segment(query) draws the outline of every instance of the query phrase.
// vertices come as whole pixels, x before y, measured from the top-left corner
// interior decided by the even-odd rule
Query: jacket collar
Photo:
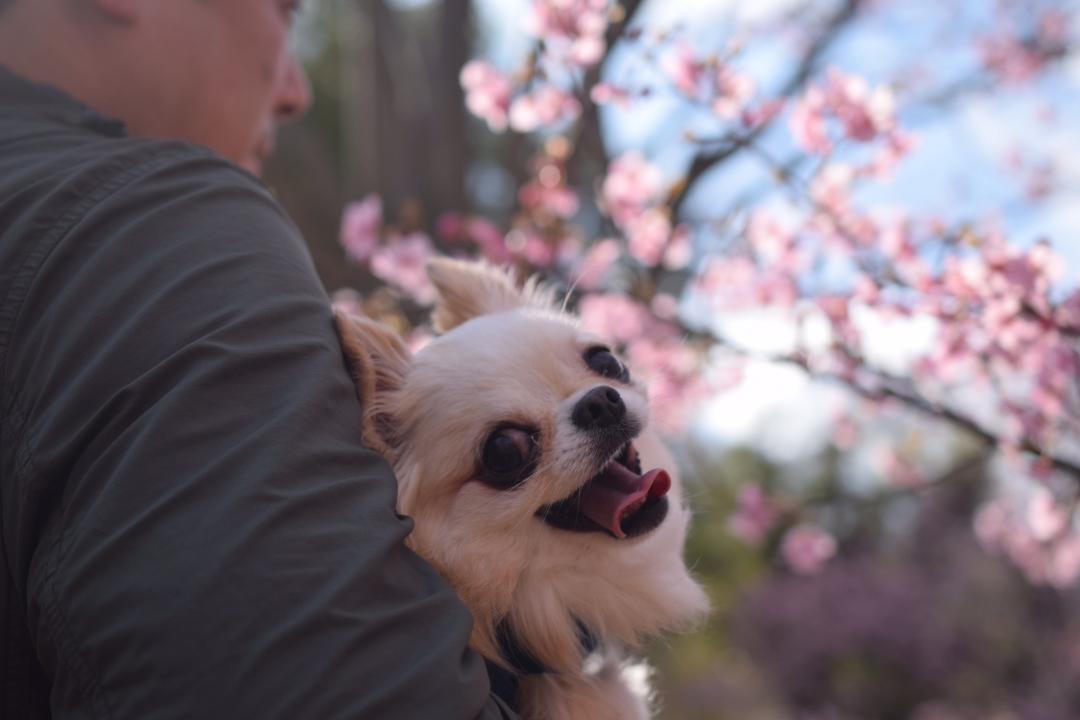
[[[122,121],[103,116],[68,94],[54,87],[34,82],[14,73],[0,64],[0,117],[8,115],[43,117],[65,125],[84,128],[111,137],[122,137],[127,133]]]

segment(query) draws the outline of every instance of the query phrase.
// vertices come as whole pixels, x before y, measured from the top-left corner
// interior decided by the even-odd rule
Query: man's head
[[[281,121],[302,114],[310,103],[310,90],[303,72],[288,45],[288,34],[300,0],[27,0],[0,0],[0,62],[20,75],[61,88],[102,113],[122,119],[133,134],[148,137],[180,139],[203,144],[257,173],[273,145],[274,127]]]

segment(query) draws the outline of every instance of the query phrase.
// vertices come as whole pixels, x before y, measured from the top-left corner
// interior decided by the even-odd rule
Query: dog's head
[[[363,437],[392,461],[399,480],[399,509],[417,522],[409,543],[448,578],[475,615],[474,645],[490,657],[498,657],[497,628],[506,621],[518,641],[551,668],[580,661],[576,627],[583,624],[599,636],[635,646],[641,637],[689,620],[705,607],[703,594],[687,573],[680,556],[688,519],[670,459],[648,431],[646,391],[604,339],[582,330],[573,317],[556,309],[549,293],[532,282],[519,291],[507,274],[486,265],[441,259],[428,268],[439,295],[434,324],[441,335],[413,357],[394,332],[363,318],[338,317],[339,332],[364,405]]]

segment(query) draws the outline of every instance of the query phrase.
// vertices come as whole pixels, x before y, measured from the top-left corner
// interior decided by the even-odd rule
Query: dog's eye
[[[629,382],[630,378],[629,372],[607,347],[597,346],[586,351],[584,358],[588,366],[591,370],[604,377],[619,380],[623,382]]]
[[[535,434],[516,427],[503,427],[492,433],[485,443],[482,454],[482,461],[489,483],[501,487],[511,487],[523,481],[531,472],[535,465],[537,449]]]

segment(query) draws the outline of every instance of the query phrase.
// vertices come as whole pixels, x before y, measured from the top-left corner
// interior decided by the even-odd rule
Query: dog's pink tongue
[[[618,538],[626,537],[621,526],[622,520],[640,507],[647,498],[661,498],[668,492],[671,486],[670,476],[662,469],[654,469],[640,476],[616,461],[603,474],[592,480],[583,488],[581,496],[581,510],[584,515],[609,531]]]

